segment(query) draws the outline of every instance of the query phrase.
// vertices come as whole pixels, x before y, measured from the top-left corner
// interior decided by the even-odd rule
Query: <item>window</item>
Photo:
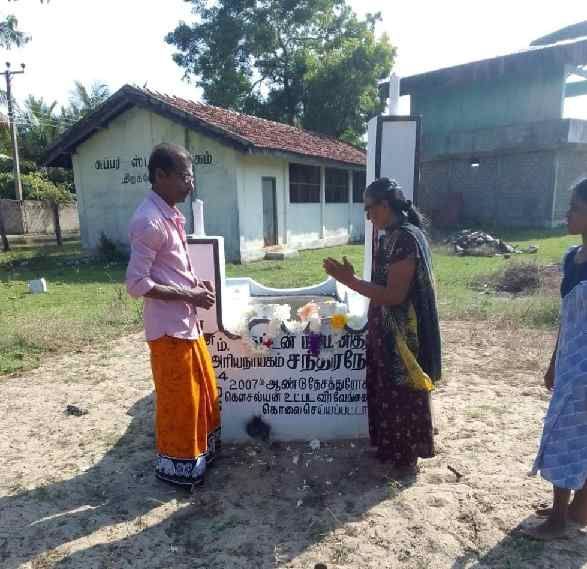
[[[326,168],[325,177],[326,177],[325,190],[325,199],[326,203],[348,203],[348,174],[346,170]]]
[[[363,195],[366,185],[366,171],[354,171],[353,174],[353,203],[363,203]]]
[[[320,203],[320,167],[292,163],[289,166],[290,203]]]

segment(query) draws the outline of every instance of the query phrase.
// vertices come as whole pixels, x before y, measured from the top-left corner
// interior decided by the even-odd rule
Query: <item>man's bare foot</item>
[[[530,538],[543,541],[549,541],[557,539],[563,539],[567,537],[568,527],[566,523],[562,522],[556,522],[549,518],[546,521],[536,526],[520,528],[521,533]]]
[[[581,526],[587,526],[587,515],[579,511],[577,507],[573,507],[572,502],[568,510],[568,520]],[[552,507],[540,507],[536,508],[535,512],[538,517],[548,518],[552,512]]]

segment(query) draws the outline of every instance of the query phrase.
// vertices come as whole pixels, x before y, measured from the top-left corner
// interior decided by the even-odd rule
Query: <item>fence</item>
[[[4,223],[4,229],[8,235],[43,234],[53,234],[57,232],[55,210],[49,202],[26,200],[21,204],[14,200],[1,199],[0,204],[0,213]],[[69,205],[59,205],[59,212],[58,222],[61,231],[65,233],[79,232],[79,217],[76,203]]]

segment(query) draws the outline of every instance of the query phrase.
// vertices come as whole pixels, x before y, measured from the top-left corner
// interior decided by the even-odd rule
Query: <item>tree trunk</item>
[[[59,204],[55,202],[52,202],[52,206],[54,223],[54,228],[57,242],[58,246],[63,246],[59,214]]]
[[[3,246],[3,251],[7,253],[10,249],[10,248],[5,228],[4,221],[1,204],[0,205],[0,233],[2,238]]]

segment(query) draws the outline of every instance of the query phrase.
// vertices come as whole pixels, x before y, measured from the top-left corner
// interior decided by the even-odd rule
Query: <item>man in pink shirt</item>
[[[148,167],[152,189],[137,209],[131,221],[129,233],[131,252],[126,278],[127,290],[135,298],[144,297],[144,324],[151,355],[151,362],[156,394],[156,434],[158,455],[155,472],[157,477],[165,481],[190,487],[202,483],[207,464],[214,459],[220,443],[220,417],[216,379],[209,354],[199,325],[197,308],[210,308],[216,302],[212,283],[200,280],[193,272],[188,254],[185,229],[185,218],[175,206],[186,199],[193,190],[192,162],[189,153],[182,147],[170,144],[160,144],[152,150]]]

